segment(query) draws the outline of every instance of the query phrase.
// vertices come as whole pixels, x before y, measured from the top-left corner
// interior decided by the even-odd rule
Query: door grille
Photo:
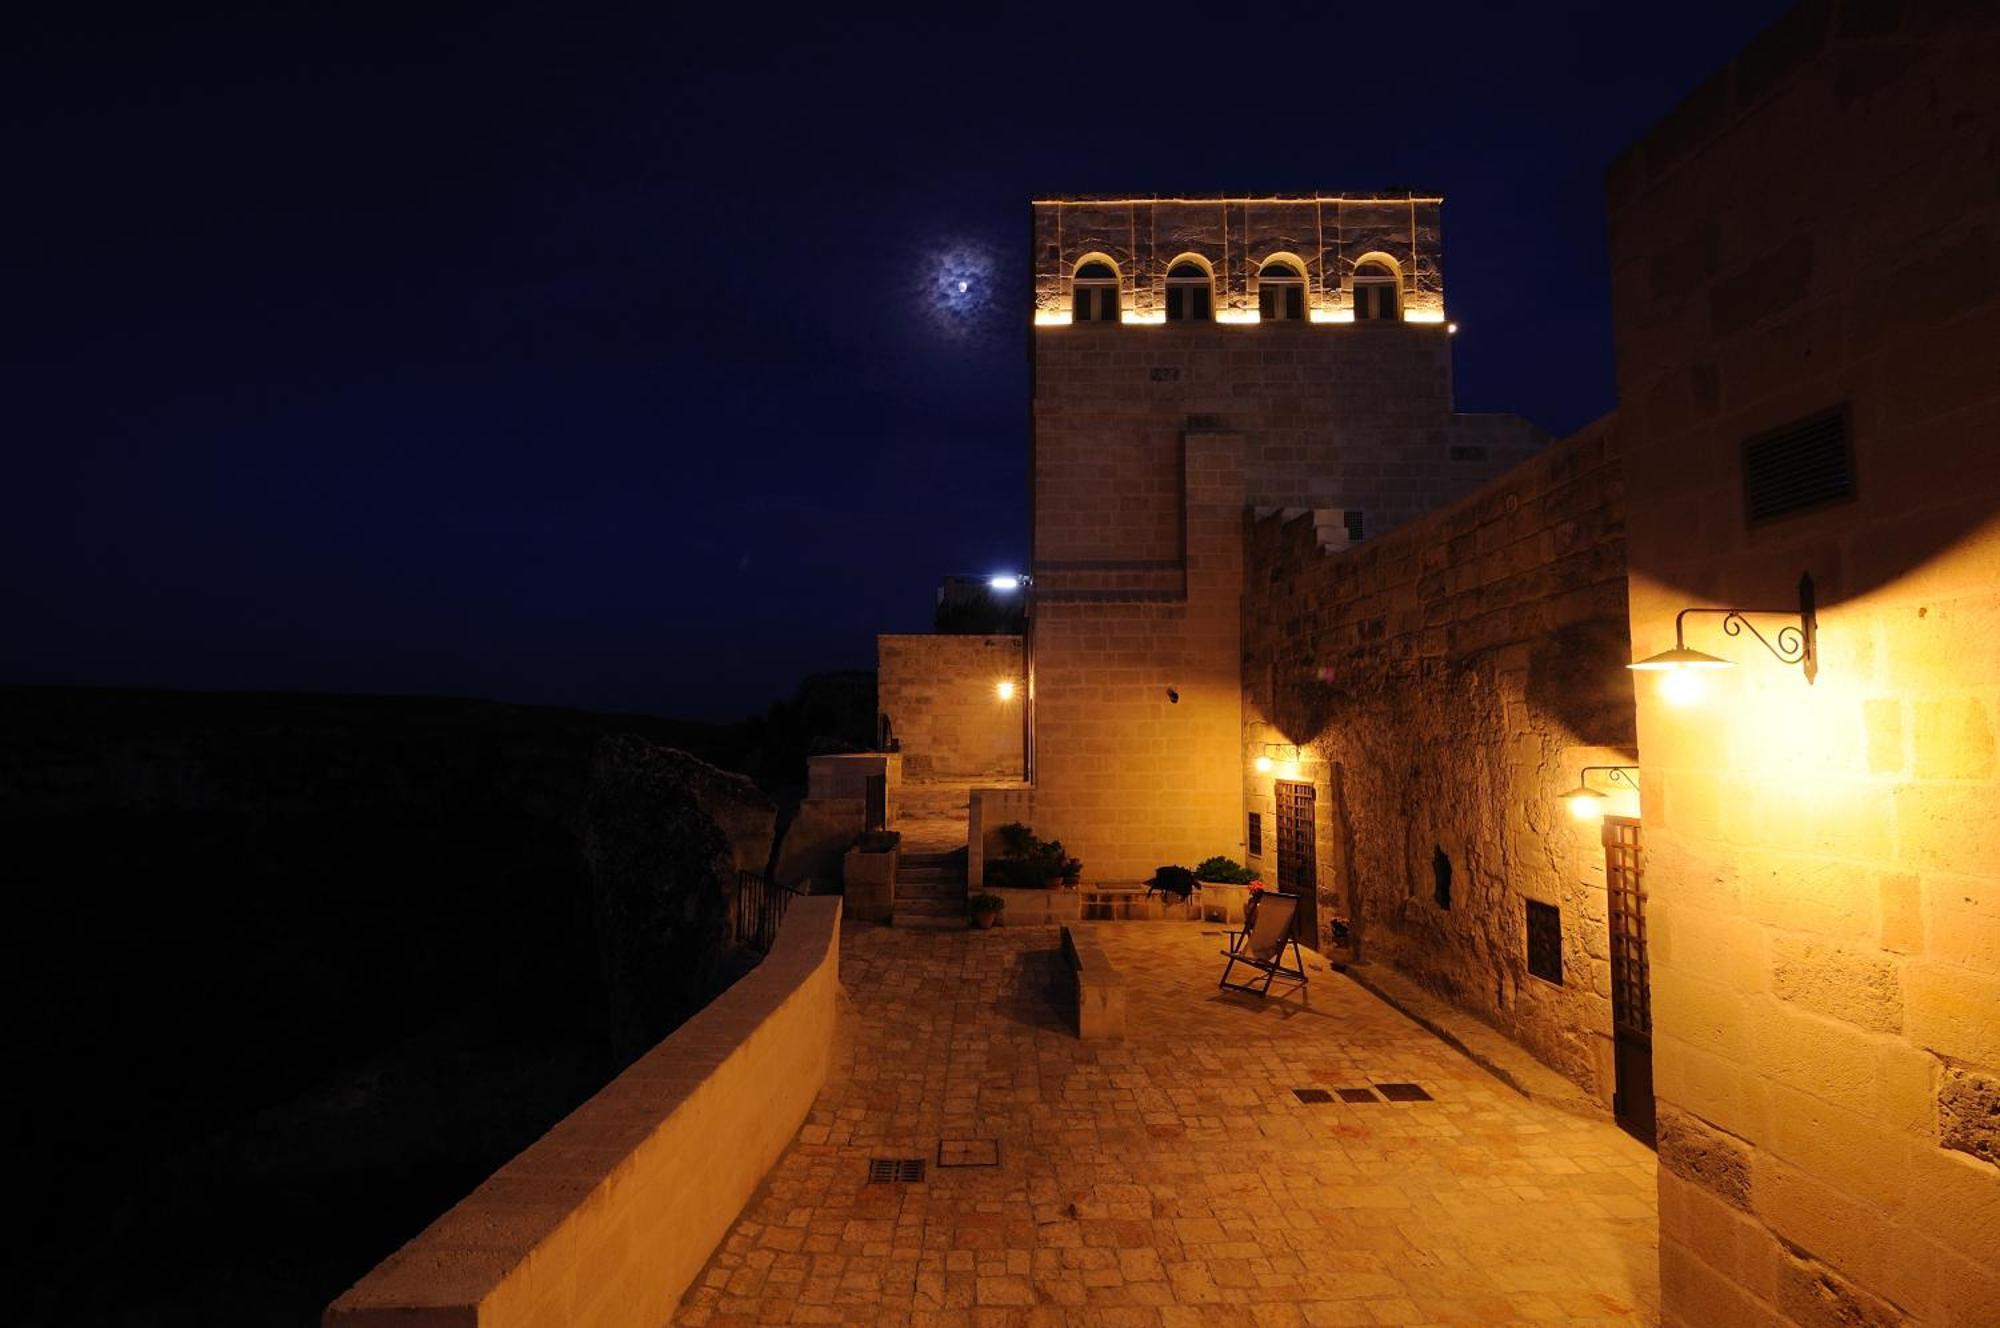
[[[1610,940],[1613,1017],[1615,1028],[1648,1037],[1651,1030],[1644,880],[1639,855],[1640,823],[1627,818],[1605,817],[1601,836],[1605,852]]]

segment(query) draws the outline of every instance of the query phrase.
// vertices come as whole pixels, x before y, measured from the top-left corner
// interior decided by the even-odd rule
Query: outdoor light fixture
[[[1580,822],[1589,823],[1601,820],[1603,815],[1603,794],[1589,787],[1587,777],[1593,771],[1607,772],[1607,783],[1624,783],[1636,792],[1638,788],[1636,777],[1639,766],[1586,766],[1580,771],[1578,786],[1558,795],[1559,800],[1567,809],[1572,818]]]
[[[1681,610],[1675,620],[1676,639],[1674,648],[1627,665],[1633,670],[1663,672],[1661,693],[1671,704],[1684,705],[1698,701],[1706,689],[1701,677],[1706,671],[1733,667],[1735,662],[1686,647],[1683,622],[1691,614],[1721,614],[1723,633],[1733,637],[1747,631],[1781,663],[1801,665],[1809,686],[1817,676],[1816,621],[1814,584],[1809,573],[1800,575],[1797,623],[1785,623],[1769,639],[1748,620],[1749,613],[1790,617],[1789,610],[1761,610],[1715,607],[1691,607]]]
[[[1280,778],[1294,779],[1298,776],[1299,760],[1299,749],[1296,744],[1267,743],[1262,744],[1264,751],[1253,760],[1253,769],[1260,775],[1271,774],[1275,771]],[[1272,753],[1281,748],[1289,748],[1291,754],[1289,759],[1274,762]]]
[[[995,691],[998,699],[1004,702],[1012,700],[1016,694],[1016,683],[1012,680],[1001,680],[996,685]]]
[[[1021,577],[1011,574],[993,575],[988,581],[989,588],[995,591],[1004,592],[1010,592],[1020,588],[1022,581]]]

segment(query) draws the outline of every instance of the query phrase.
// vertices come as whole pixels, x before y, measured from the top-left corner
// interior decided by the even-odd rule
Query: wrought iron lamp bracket
[[[1579,773],[1579,788],[1587,787],[1587,777],[1592,771],[1606,772],[1608,783],[1621,783],[1637,792],[1639,786],[1635,777],[1639,766],[1619,766],[1603,765],[1583,767]]]
[[[1692,607],[1681,610],[1676,618],[1676,649],[1685,649],[1684,621],[1689,614],[1712,614],[1722,616],[1721,628],[1726,636],[1737,637],[1747,632],[1775,658],[1784,664],[1801,665],[1809,686],[1817,676],[1817,636],[1815,586],[1809,573],[1804,573],[1799,580],[1799,603],[1795,622],[1787,622],[1767,638],[1749,619],[1747,615],[1794,617],[1792,611],[1712,607]]]

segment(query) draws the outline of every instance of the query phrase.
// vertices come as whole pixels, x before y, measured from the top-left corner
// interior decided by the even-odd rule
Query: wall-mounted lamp
[[[1661,693],[1671,703],[1682,706],[1699,700],[1706,690],[1701,677],[1706,671],[1733,667],[1735,662],[1686,647],[1683,622],[1691,614],[1721,614],[1723,633],[1737,637],[1746,631],[1782,663],[1801,665],[1810,686],[1817,674],[1815,587],[1809,572],[1800,577],[1797,623],[1786,623],[1767,639],[1748,619],[1747,614],[1791,617],[1791,611],[1696,607],[1685,608],[1676,616],[1676,647],[1630,664],[1631,670],[1663,672]]]
[[[1296,744],[1267,743],[1263,744],[1263,752],[1253,760],[1253,768],[1260,775],[1272,774],[1275,770],[1283,778],[1291,779],[1298,777],[1299,749]],[[1271,753],[1282,748],[1289,748],[1291,755],[1288,760],[1275,761]]]
[[[1587,823],[1599,821],[1603,816],[1603,794],[1588,785],[1588,775],[1594,771],[1607,772],[1607,783],[1617,784],[1622,783],[1636,792],[1638,788],[1637,778],[1638,766],[1586,766],[1580,771],[1578,786],[1558,795],[1558,799],[1566,808],[1573,819]]]
[[[987,582],[989,589],[997,592],[1008,593],[1020,589],[1027,584],[1028,578],[1021,575],[1003,573],[991,576]]]
[[[995,690],[997,698],[1003,702],[1010,701],[1016,696],[1017,686],[1013,680],[1001,680],[996,685]]]

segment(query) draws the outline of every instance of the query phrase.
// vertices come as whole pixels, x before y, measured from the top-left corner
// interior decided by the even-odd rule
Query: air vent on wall
[[[1854,483],[1847,411],[1842,407],[1797,421],[1748,440],[1743,444],[1743,470],[1748,522],[1755,524],[1825,506],[1853,497]]]

